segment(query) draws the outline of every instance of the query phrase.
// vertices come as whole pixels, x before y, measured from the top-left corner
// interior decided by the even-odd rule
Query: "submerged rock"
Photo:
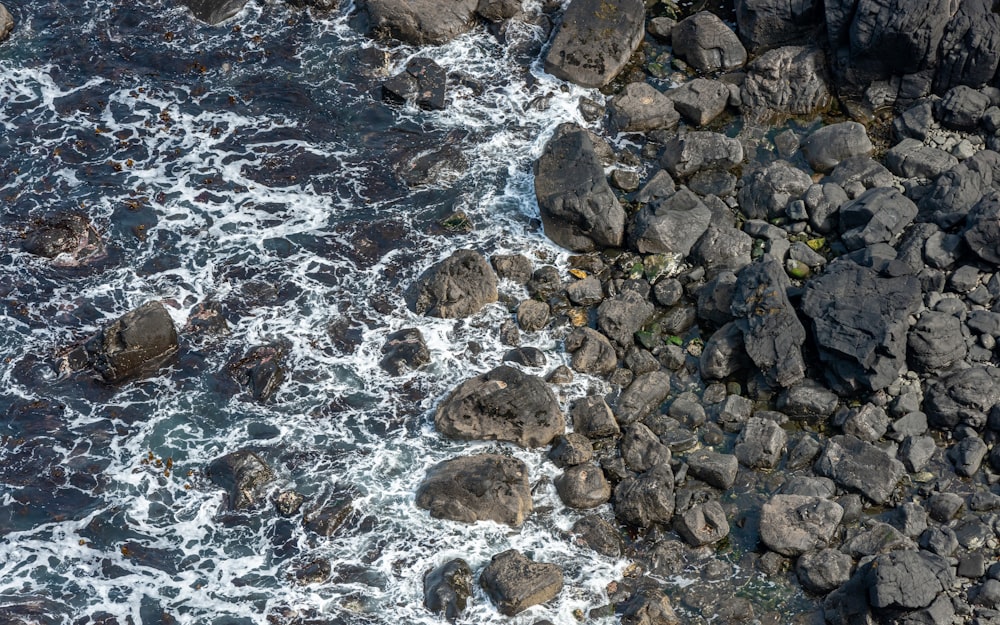
[[[213,25],[218,24],[230,18],[240,11],[248,0],[181,0],[191,11],[196,18]]]
[[[557,565],[532,561],[518,551],[512,549],[494,556],[480,576],[480,583],[501,614],[512,617],[532,606],[544,603],[556,597],[563,587],[563,574]]]
[[[110,324],[85,343],[86,360],[107,384],[116,384],[129,379],[151,374],[179,351],[177,333],[169,314],[160,302],[152,301],[132,310]]]
[[[212,482],[226,490],[228,506],[231,510],[245,510],[255,507],[261,500],[261,488],[275,479],[274,473],[262,458],[251,450],[240,450],[225,455],[213,461],[207,466],[206,473]]]
[[[444,436],[465,440],[496,440],[513,442],[524,447],[537,447],[546,445],[565,430],[565,420],[553,393],[541,378],[527,374],[508,366],[500,366],[489,372],[467,380],[454,389],[441,403],[435,415],[435,426]]]
[[[493,454],[483,454],[454,458],[440,463],[431,468],[416,492],[416,506],[430,511],[432,517],[470,523],[487,520],[519,527],[531,513],[533,509],[527,467],[520,460]]]
[[[472,595],[472,572],[467,562],[461,559],[455,559],[427,572],[424,577],[424,604],[432,612],[437,613],[444,612],[445,617],[450,621],[455,621],[466,607],[468,598]]]
[[[387,336],[386,341],[381,350],[384,356],[380,362],[380,366],[393,375],[400,375],[406,371],[413,371],[430,362],[430,352],[419,329],[415,328],[407,328],[392,333]]]
[[[623,69],[642,40],[644,31],[645,8],[642,0],[574,0],[567,8],[544,61],[544,69],[549,74],[585,87],[601,87],[607,84]]]
[[[409,61],[403,71],[387,80],[383,85],[383,93],[384,97],[402,102],[412,101],[419,107],[430,110],[441,110],[445,108],[446,101],[447,77],[445,70],[430,58],[418,57]]]
[[[52,259],[55,266],[73,267],[105,256],[105,248],[100,236],[86,217],[71,213],[58,215],[34,223],[26,234],[21,246],[23,250],[31,254]],[[3,39],[3,15],[0,11],[0,39]]]
[[[587,132],[575,124],[562,124],[545,147],[542,155],[536,163],[534,187],[546,236],[559,245],[573,251],[584,252],[606,247],[620,247],[625,229],[625,212],[607,181],[601,161]]]
[[[446,3],[435,0],[365,0],[364,8],[368,16],[370,34],[374,36],[388,35],[403,42],[416,45],[431,44],[443,44],[470,30],[475,23],[475,14],[479,0],[450,0]]]
[[[254,347],[249,350],[245,356],[230,367],[235,379],[247,389],[254,400],[262,403],[270,400],[277,391],[285,377],[285,370],[283,364],[285,349],[280,345],[273,344]]]
[[[487,304],[497,301],[498,297],[496,275],[486,260],[480,253],[470,250],[457,250],[450,256],[427,270],[412,287],[408,295],[412,309],[419,314],[442,318],[459,318],[471,316]]]

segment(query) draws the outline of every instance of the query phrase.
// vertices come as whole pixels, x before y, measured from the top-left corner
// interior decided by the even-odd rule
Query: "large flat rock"
[[[559,78],[587,87],[601,87],[609,83],[624,67],[642,40],[645,11],[643,0],[573,0],[567,9],[544,61],[545,71]]]

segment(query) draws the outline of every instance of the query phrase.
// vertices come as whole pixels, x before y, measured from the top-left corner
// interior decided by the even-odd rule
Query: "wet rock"
[[[628,233],[628,244],[641,253],[674,254],[686,256],[700,237],[704,234],[712,220],[712,212],[695,194],[684,188],[669,197],[648,204],[637,213]]]
[[[744,345],[749,357],[768,379],[769,383],[784,387],[790,386],[803,379],[805,370],[801,349],[806,337],[805,330],[787,296],[788,280],[780,262],[769,256],[740,270],[733,298],[732,313],[737,319],[744,336]]]
[[[246,0],[181,0],[191,11],[194,16],[200,20],[213,25],[218,24],[228,19],[241,11],[246,3]]]
[[[425,57],[417,57],[410,60],[403,71],[387,80],[382,86],[384,98],[404,102],[411,101],[421,108],[428,110],[443,110],[446,105],[447,77],[446,71],[433,60]]]
[[[733,294],[737,280],[736,275],[729,271],[723,271],[707,282],[698,290],[697,313],[698,318],[707,322],[712,326],[720,327],[734,319],[731,312]]]
[[[882,438],[888,430],[889,422],[888,416],[883,409],[870,403],[866,403],[856,410],[852,410],[842,426],[845,434],[856,437],[866,442],[875,442]]]
[[[671,460],[671,453],[669,448],[661,442],[659,438],[643,423],[635,423],[628,427],[620,443],[621,456],[628,468],[637,473],[645,472],[655,467],[668,465]]]
[[[747,68],[747,75],[741,88],[741,106],[744,116],[753,120],[765,120],[788,116],[811,115],[830,106],[832,97],[826,74],[826,56],[816,47],[793,47],[770,49],[750,63]]]
[[[529,299],[521,302],[518,307],[517,312],[517,321],[523,331],[528,332],[535,332],[544,328],[549,323],[550,317],[550,308],[547,303]]]
[[[857,392],[865,388],[872,390],[885,388],[896,379],[905,362],[907,317],[917,309],[921,301],[919,281],[912,275],[896,275],[888,267],[885,273],[847,260],[838,260],[829,264],[825,272],[807,283],[800,308],[811,321],[813,337],[819,349],[820,358],[826,366],[828,380],[835,389],[847,392]]]
[[[980,430],[985,424],[988,414],[992,407],[1000,402],[1000,371],[993,367],[977,366],[955,372],[943,377],[930,380],[927,384],[923,405],[923,410],[927,416],[929,425],[937,429],[950,430],[962,423]]]
[[[527,467],[517,459],[491,454],[451,458],[432,467],[416,492],[416,506],[430,511],[431,517],[471,523],[483,520],[489,520],[519,528],[533,510]]]
[[[936,112],[936,116],[943,126],[951,129],[968,131],[976,129],[985,111],[990,105],[989,97],[977,90],[965,85],[952,87],[939,102]]]
[[[885,161],[888,169],[895,174],[904,178],[923,178],[932,179],[955,166],[959,163],[958,159],[943,150],[924,145],[921,141],[909,138],[901,141],[886,153]]]
[[[559,567],[553,564],[534,562],[515,550],[508,550],[493,557],[480,576],[480,584],[502,615],[513,616],[532,606],[544,603],[556,597],[563,587],[563,575]]]
[[[638,591],[626,604],[621,619],[622,625],[679,625],[681,621],[677,616],[668,597],[660,590],[656,588],[645,588]]]
[[[866,529],[854,535],[841,546],[841,551],[855,558],[861,558],[902,549],[916,549],[917,545],[909,538],[890,525],[879,522],[871,522]]]
[[[206,469],[206,474],[212,482],[226,491],[229,509],[238,511],[254,508],[260,501],[262,488],[275,479],[275,475],[266,462],[254,452],[249,450],[239,450],[225,455],[212,461]]]
[[[955,467],[955,471],[961,476],[971,477],[978,471],[989,450],[985,442],[977,436],[970,436],[955,443],[949,450],[947,455]]]
[[[691,454],[687,457],[688,471],[690,475],[716,488],[727,491],[735,482],[738,469],[738,461],[736,456],[732,455],[719,453],[708,449],[702,449]]]
[[[607,181],[602,164],[594,149],[594,144],[585,130],[572,124],[563,124],[556,131],[545,147],[542,155],[536,164],[534,187],[546,235],[559,245],[573,251],[584,252],[606,247],[619,247],[622,243],[625,226],[625,213]]]
[[[456,0],[446,4],[430,0],[365,0],[364,9],[368,14],[369,31],[372,35],[379,36],[387,35],[405,43],[417,45],[445,43],[470,30],[475,22],[474,17],[478,4],[478,0]]]
[[[715,543],[728,536],[730,529],[725,513],[718,501],[713,500],[693,507],[682,514],[675,517],[674,528],[691,546],[698,547]]]
[[[828,441],[814,469],[818,474],[832,479],[842,486],[858,491],[877,504],[886,503],[905,471],[903,464],[879,448],[852,436],[835,436]],[[880,467],[880,471],[872,472],[869,467]]]
[[[570,410],[574,431],[593,439],[617,436],[620,432],[618,424],[610,408],[602,397],[596,396],[589,396],[575,401]]]
[[[192,308],[188,316],[188,320],[182,331],[185,335],[192,336],[217,337],[229,334],[229,328],[221,304],[211,301],[205,301],[197,304]]]
[[[640,294],[633,290],[627,290],[613,298],[605,300],[597,309],[597,326],[605,336],[623,346],[629,346],[633,344],[633,336],[654,312],[654,306]]]
[[[640,420],[651,414],[659,408],[669,395],[670,391],[671,375],[666,372],[656,371],[637,376],[635,380],[630,384],[620,396],[615,414],[618,422],[624,426]]]
[[[348,490],[341,490],[336,496],[326,503],[307,511],[303,516],[303,525],[310,531],[320,536],[333,538],[345,523],[354,510],[354,494]]]
[[[831,541],[843,515],[843,509],[839,504],[817,497],[784,494],[774,496],[761,508],[760,529],[761,540],[769,549],[786,556],[792,557],[826,547]]]
[[[574,523],[572,531],[575,537],[575,541],[603,555],[614,558],[620,557],[624,551],[624,542],[615,526],[596,515],[592,514],[581,518]]]
[[[896,189],[878,187],[866,191],[854,200],[842,206],[839,212],[840,227],[844,244],[850,249],[854,250],[880,243],[891,243],[917,215],[917,206]]]
[[[547,445],[565,429],[565,422],[557,400],[542,378],[526,374],[507,366],[500,366],[487,373],[468,379],[452,391],[439,406],[435,415],[435,426],[444,436],[462,440],[496,440],[513,442],[524,447],[535,447]]]
[[[868,137],[864,126],[856,122],[842,122],[820,128],[812,133],[802,142],[801,149],[803,155],[814,170],[824,173],[830,173],[840,162],[849,158],[861,155],[868,156],[872,153],[873,147]]]
[[[784,430],[774,421],[757,417],[751,417],[746,423],[740,433],[733,452],[741,464],[752,469],[773,469],[779,462],[787,441],[787,436]]]
[[[810,224],[817,232],[824,233],[832,231],[836,227],[838,220],[838,214],[840,207],[847,203],[849,199],[846,192],[838,184],[832,183],[812,184],[805,192],[802,197],[805,204]]]
[[[835,495],[836,491],[836,484],[831,480],[827,478],[798,475],[789,478],[782,486],[780,490],[782,494],[807,496],[810,497],[818,497],[829,499]]]
[[[813,183],[809,175],[786,161],[777,160],[744,176],[743,185],[738,194],[741,211],[750,218],[766,220],[784,216],[789,202],[800,198]]]
[[[647,132],[660,129],[670,129],[676,127],[680,117],[671,99],[646,82],[634,82],[627,85],[619,94],[612,98],[609,104],[609,127],[615,132]]]
[[[721,226],[710,224],[708,228],[691,250],[691,261],[704,268],[709,279],[724,271],[736,272],[751,263],[751,255],[753,240],[750,236],[735,227]]]
[[[969,211],[966,218],[966,228],[963,234],[964,239],[970,251],[982,260],[995,265],[1000,265],[1000,218],[1000,194],[992,192],[984,196]]]
[[[0,3],[0,42],[7,38],[14,28],[14,21],[8,10]]]
[[[466,608],[467,602],[472,593],[472,572],[467,562],[461,559],[455,559],[445,563],[438,567],[427,572],[423,577],[424,591],[424,605],[433,613],[443,613],[449,621],[455,621]]]
[[[628,477],[617,484],[614,490],[614,507],[616,515],[621,521],[636,527],[649,527],[655,524],[666,524],[672,519],[675,506],[673,472],[669,466],[659,466],[638,476]]]
[[[58,215],[35,222],[26,234],[21,246],[25,252],[53,260],[55,266],[73,267],[105,256],[105,248],[100,236],[94,227],[85,216],[71,213]],[[4,20],[5,9],[0,4],[0,41],[5,37]]]
[[[933,222],[943,229],[951,228],[965,220],[969,212],[982,198],[988,205],[996,202],[983,197],[989,187],[989,183],[980,172],[971,169],[964,162],[939,176],[919,202],[918,206],[922,218]],[[991,209],[984,205],[983,209],[986,214],[991,214]],[[974,223],[975,218],[968,222],[970,226]]]
[[[689,122],[697,126],[702,126],[709,123],[725,111],[730,95],[729,88],[722,82],[700,78],[696,78],[670,91],[667,95],[672,102],[675,110]]]
[[[605,477],[601,468],[591,463],[572,466],[554,479],[557,492],[564,504],[572,508],[581,509],[588,509],[596,507],[608,502],[611,496],[611,486]]]
[[[476,313],[485,305],[498,300],[496,275],[481,253],[470,250],[457,250],[450,256],[427,270],[417,281],[408,293],[410,306],[418,314],[446,319],[467,317]]]
[[[254,400],[263,403],[268,402],[275,394],[284,380],[285,374],[283,363],[285,351],[281,345],[271,344],[252,348],[238,361],[229,367],[235,379],[248,390]]]
[[[941,557],[917,551],[898,551],[878,556],[872,564],[867,575],[869,586],[868,596],[872,606],[877,609],[885,609],[889,608],[910,610],[927,607],[944,591],[951,588],[954,578],[952,570],[948,563]]]
[[[601,87],[607,84],[623,69],[641,41],[644,33],[645,8],[641,0],[626,0],[612,4],[602,4],[601,0],[584,0],[573,3],[567,8],[560,26],[553,38],[553,42],[544,60],[544,69],[549,74],[585,87]]]
[[[730,70],[742,67],[746,63],[747,53],[737,35],[716,15],[707,11],[702,11],[690,16],[678,23],[671,33],[673,52],[693,68],[707,72],[719,70]]]
[[[522,12],[522,5],[521,0],[478,0],[476,13],[486,21],[496,23],[513,18]]]
[[[749,365],[750,361],[744,345],[743,333],[739,325],[733,321],[719,328],[704,345],[699,362],[701,374],[705,379],[724,379]]]
[[[753,404],[750,399],[734,394],[729,394],[723,401],[711,407],[714,419],[726,432],[736,432],[741,430],[750,417],[753,409]]]
[[[892,525],[900,530],[907,537],[914,538],[920,535],[923,531],[927,529],[927,514],[923,507],[914,502],[905,502],[888,513],[887,519]]]
[[[317,584],[322,583],[330,577],[331,571],[331,566],[330,561],[324,558],[318,558],[305,563],[297,567],[294,572],[295,580],[300,584]]]
[[[805,39],[823,19],[823,3],[815,0],[792,3],[774,0],[738,0],[734,3],[740,39],[753,51],[772,48]]]
[[[713,168],[726,170],[734,168],[742,162],[744,155],[742,144],[737,140],[718,133],[706,131],[691,131],[677,135],[667,142],[661,162],[662,166],[673,176],[686,177],[700,170]]]
[[[921,315],[916,325],[911,328],[907,338],[909,361],[914,369],[924,372],[943,369],[965,358],[968,352],[961,321],[953,315],[932,311],[928,311]]]
[[[574,304],[582,306],[588,306],[599,304],[604,298],[603,288],[599,279],[593,276],[587,276],[585,279],[569,284],[566,289],[567,296]]]
[[[818,594],[825,594],[839,587],[850,579],[853,564],[853,560],[850,556],[835,549],[828,548],[802,554],[796,561],[796,573],[800,582],[809,591]]]
[[[904,438],[898,453],[898,457],[904,464],[908,471],[913,472],[917,472],[922,471],[933,456],[937,449],[934,439],[928,436],[911,436]]]
[[[379,365],[393,375],[400,375],[407,371],[414,371],[430,362],[430,352],[419,329],[413,328],[407,328],[392,333],[387,336],[386,341],[382,348],[383,357]]]
[[[617,358],[614,348],[604,335],[590,328],[578,328],[569,334],[565,341],[565,350],[572,354],[571,361],[572,368],[578,372],[601,376],[606,376],[617,368]]]
[[[574,432],[562,435],[556,437],[547,457],[557,466],[563,468],[589,462],[593,457],[593,446],[587,436],[578,432]]]
[[[158,301],[151,301],[123,315],[86,342],[84,346],[86,363],[108,384],[117,384],[126,380],[151,374],[178,352],[178,337],[171,318],[163,304]]]
[[[292,516],[298,512],[305,501],[305,496],[295,491],[290,490],[281,492],[274,497],[274,504],[280,515],[287,517]]]
[[[509,280],[516,284],[525,285],[532,278],[533,268],[531,260],[520,254],[513,254],[511,255],[495,255],[491,257],[491,263],[495,271],[499,278]]]

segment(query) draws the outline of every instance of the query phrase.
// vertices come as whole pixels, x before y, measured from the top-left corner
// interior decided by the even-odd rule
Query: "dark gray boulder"
[[[843,515],[843,509],[839,504],[819,497],[780,494],[772,496],[770,500],[762,506],[760,517],[760,534],[762,542],[772,551],[791,557],[825,548],[831,541]]]
[[[628,477],[617,484],[614,490],[614,507],[616,515],[622,522],[637,527],[650,527],[655,524],[667,524],[671,519],[675,510],[674,479],[672,469],[668,465],[658,467],[637,476]]]
[[[732,313],[744,335],[744,346],[749,357],[764,374],[770,383],[786,388],[803,379],[805,372],[805,365],[801,352],[806,336],[806,332],[787,296],[788,280],[781,263],[766,255],[762,260],[755,262],[740,271],[733,296]]]
[[[818,418],[823,419],[833,414],[840,400],[837,395],[814,380],[806,379],[783,390],[778,399],[777,408],[793,418]]]
[[[573,124],[562,124],[545,147],[542,155],[536,164],[534,187],[546,236],[559,245],[572,251],[583,252],[606,247],[619,247],[622,243],[625,226],[625,213],[607,181],[602,164],[594,149],[593,143],[585,130]]]
[[[637,213],[628,232],[628,245],[643,254],[678,254],[686,257],[696,242],[707,230],[712,220],[712,212],[694,193],[682,187],[679,191],[668,197],[648,204]]]
[[[582,545],[608,557],[615,558],[621,557],[624,550],[624,543],[616,527],[596,514],[592,514],[579,518],[572,527],[572,533],[574,537],[574,542]]]
[[[698,318],[709,323],[713,326],[720,327],[734,319],[731,312],[733,295],[737,280],[736,275],[730,271],[725,271],[719,273],[698,290],[697,310]]]
[[[411,309],[418,314],[442,318],[461,318],[470,316],[476,313],[485,305],[498,300],[496,275],[481,253],[471,250],[457,250],[450,256],[430,268],[416,281],[407,294]]]
[[[637,473],[641,473],[659,466],[669,465],[671,458],[671,451],[647,426],[641,423],[634,423],[628,427],[620,443],[620,454],[627,468]]]
[[[563,468],[588,463],[593,457],[593,446],[589,438],[582,433],[574,432],[556,437],[548,453],[548,458],[557,466]]]
[[[724,379],[748,366],[751,362],[745,347],[743,333],[739,323],[729,322],[721,327],[705,342],[699,361],[699,367],[702,376],[707,379]]]
[[[854,250],[880,243],[891,243],[911,223],[918,213],[917,206],[909,199],[897,190],[892,188],[879,187],[870,189],[840,208],[839,217],[842,240],[848,249]]]
[[[870,403],[866,403],[859,408],[852,410],[843,424],[842,428],[845,434],[856,437],[867,442],[875,442],[882,438],[888,430],[889,422],[888,416],[882,408]]]
[[[976,129],[985,111],[991,104],[989,97],[977,90],[965,85],[959,85],[950,89],[938,103],[936,111],[936,116],[943,126],[955,130],[970,131]]]
[[[622,625],[680,625],[681,621],[677,616],[667,595],[661,590],[657,588],[642,588],[632,596],[625,605],[621,620]]]
[[[532,606],[544,603],[556,597],[563,587],[563,574],[558,566],[550,563],[538,563],[531,560],[518,551],[512,549],[495,555],[480,575],[480,584],[502,615],[513,616]]]
[[[671,32],[673,52],[693,68],[706,72],[737,69],[745,64],[747,57],[746,50],[735,33],[716,15],[707,11],[701,11],[686,18],[677,24]]]
[[[618,132],[647,132],[660,129],[670,129],[676,127],[680,117],[671,99],[646,82],[634,82],[629,84],[618,94],[611,99],[608,106],[610,128]]]
[[[789,202],[800,198],[813,184],[811,177],[805,172],[785,160],[777,160],[751,172],[743,177],[743,185],[737,195],[741,210],[750,219],[768,220],[784,216]]]
[[[447,437],[463,440],[496,440],[513,442],[523,447],[545,446],[565,430],[565,421],[557,400],[549,387],[541,378],[523,373],[517,369],[507,366],[500,366],[487,373],[468,379],[453,390],[439,405],[434,418],[437,430]]]
[[[574,431],[593,439],[617,436],[621,431],[612,411],[602,396],[588,396],[575,401],[570,408],[570,416],[572,420]]]
[[[908,361],[915,370],[927,372],[946,368],[956,362],[964,359],[968,351],[960,320],[956,316],[939,312],[929,311],[922,314],[917,322],[910,330],[907,340]]]
[[[516,313],[517,322],[521,329],[527,332],[535,332],[544,328],[548,323],[550,319],[550,308],[547,303],[532,299],[528,299],[521,302],[518,307]]]
[[[532,278],[533,268],[531,260],[521,254],[510,254],[508,255],[495,255],[491,257],[491,263],[495,271],[499,278],[511,281],[519,285],[525,285]]]
[[[702,126],[707,124],[724,112],[730,97],[730,91],[726,84],[719,81],[702,78],[697,78],[671,90],[666,95],[673,103],[674,110],[689,122],[697,126]]]
[[[742,112],[749,120],[766,121],[791,116],[810,115],[828,108],[833,99],[826,72],[826,58],[822,51],[814,47],[791,46],[770,50],[752,61],[747,67],[747,75],[741,87],[740,95]]]
[[[368,16],[369,32],[374,36],[390,36],[405,43],[417,45],[432,44],[443,44],[468,31],[474,26],[478,0],[447,0],[443,2],[436,0],[365,0],[363,7]]]
[[[741,464],[752,469],[773,469],[779,463],[787,441],[787,434],[775,421],[758,417],[751,417],[745,424],[738,437],[733,452]]]
[[[442,110],[446,107],[447,75],[445,70],[433,60],[425,57],[417,57],[410,60],[403,71],[385,81],[382,86],[384,99],[402,102],[412,102],[421,108],[428,110]]]
[[[461,559],[454,559],[426,573],[423,578],[424,590],[424,605],[432,612],[437,613],[444,612],[445,617],[450,621],[455,621],[466,608],[467,602],[472,593],[472,572],[467,562]]]
[[[212,461],[206,469],[206,475],[212,482],[226,491],[228,509],[238,511],[255,508],[263,499],[262,488],[275,479],[274,473],[265,461],[253,451],[244,449],[227,454]]]
[[[971,477],[979,470],[989,450],[986,443],[979,436],[969,436],[955,443],[949,450],[947,455],[953,464],[958,475],[965,477]]]
[[[743,161],[744,153],[742,145],[737,139],[728,137],[722,134],[708,131],[690,131],[677,135],[667,142],[660,164],[672,175],[683,178],[703,169],[732,169]]]
[[[817,474],[831,478],[843,487],[858,491],[877,504],[886,503],[905,471],[903,464],[878,447],[852,436],[836,436],[829,439],[814,468]],[[871,467],[879,467],[879,471],[872,471]]]
[[[1000,402],[1000,371],[993,367],[976,366],[954,372],[945,376],[928,381],[926,388],[922,407],[930,426],[941,430],[950,431],[961,423],[981,430],[987,422],[988,415],[992,408]]]
[[[617,368],[617,358],[614,348],[604,335],[590,328],[577,328],[570,333],[565,340],[564,345],[567,352],[571,354],[571,366],[577,372],[600,376],[607,376]]]
[[[522,12],[522,4],[521,0],[478,0],[476,14],[485,20],[492,23],[499,23],[517,16]]]
[[[450,459],[431,467],[416,493],[416,506],[429,511],[432,517],[467,523],[488,520],[518,528],[531,513],[533,509],[527,467],[518,459],[492,454],[484,454]]]
[[[589,463],[572,466],[555,478],[554,483],[558,494],[563,503],[569,507],[579,509],[588,509],[596,507],[608,502],[611,496],[611,486],[600,467]]]
[[[622,393],[618,401],[615,413],[619,424],[627,425],[642,419],[655,412],[670,394],[671,375],[666,372],[656,371],[637,376],[633,381]]]
[[[917,139],[908,138],[902,140],[886,153],[885,160],[888,169],[895,174],[904,178],[922,178],[933,179],[942,173],[951,169],[959,163],[958,159],[945,151],[925,145]]]
[[[200,20],[213,25],[218,24],[230,18],[240,11],[248,0],[181,0],[191,11],[194,16]]]
[[[699,504],[676,516],[674,522],[674,528],[688,544],[694,547],[699,547],[715,543],[727,537],[730,529],[725,513],[718,501],[713,500],[703,504]]]
[[[601,87],[607,84],[623,69],[643,38],[644,28],[645,6],[641,0],[616,0],[612,3],[601,0],[574,0],[567,9],[544,61],[544,68],[546,72],[561,79],[586,87]]]
[[[734,2],[739,35],[741,39],[752,52],[806,40],[823,20],[823,3],[818,0],[799,0],[792,2],[785,0],[738,0]]]
[[[913,610],[930,606],[941,593],[951,589],[954,579],[952,568],[944,558],[925,552],[907,550],[893,552],[878,556],[872,563],[867,575],[869,601],[874,609],[894,609]]]
[[[826,364],[826,377],[834,389],[847,393],[885,388],[896,379],[905,364],[907,317],[915,312],[921,301],[920,283],[914,275],[899,274],[899,267],[891,263],[881,271],[860,265],[848,259],[838,260],[828,265],[826,271],[808,282],[802,299],[801,310],[811,321],[813,338],[819,350],[820,359]]]
[[[590,275],[585,278],[569,284],[566,288],[566,292],[567,296],[572,303],[582,306],[588,306],[599,304],[604,298],[603,286],[597,277]]]
[[[413,371],[430,362],[430,352],[419,329],[415,328],[407,328],[392,333],[388,335],[382,349],[383,358],[380,362],[380,366],[393,375],[400,375],[407,371]]]
[[[689,474],[694,477],[720,490],[727,490],[734,484],[738,471],[738,461],[735,455],[724,454],[708,449],[701,449],[688,455],[687,460]]]
[[[160,301],[151,301],[123,315],[108,325],[85,343],[86,360],[94,371],[108,384],[117,384],[126,380],[148,375],[154,372],[178,352],[177,333],[169,313]]]
[[[968,212],[966,219],[966,227],[963,233],[964,240],[969,250],[979,258],[994,265],[1000,265],[1000,193],[994,192],[989,192],[980,199]]]
[[[264,403],[270,401],[277,392],[285,377],[284,359],[285,355],[285,348],[279,344],[268,344],[251,348],[240,360],[229,366],[235,380],[245,387],[255,401]]]
[[[820,128],[809,135],[802,143],[801,147],[802,153],[811,167],[818,172],[829,173],[842,161],[860,155],[867,156],[871,155],[873,147],[864,126],[857,122],[841,122]]]
[[[708,228],[695,244],[690,253],[692,261],[705,269],[707,276],[711,279],[723,271],[737,272],[744,267],[750,265],[753,239],[741,230],[731,226],[710,224]]]
[[[825,594],[839,587],[850,579],[853,566],[853,560],[850,556],[835,549],[828,548],[802,554],[797,560],[795,569],[797,577],[804,587],[811,592],[818,594]]]
[[[62,213],[34,221],[24,236],[21,247],[27,253],[50,259],[55,266],[74,267],[106,257],[105,245],[96,229],[86,216],[74,213]],[[0,13],[0,41],[4,37],[3,13]]]
[[[633,290],[626,290],[613,298],[607,299],[597,308],[597,326],[603,334],[623,347],[633,345],[633,334],[640,329],[645,322],[654,312],[654,306],[640,294]]]
[[[984,194],[988,193],[990,180],[985,178],[981,172],[969,168],[967,164],[961,163],[936,178],[925,195],[921,198],[918,204],[921,220],[933,222],[943,229],[949,229],[965,220],[971,209],[981,200],[992,201],[984,199]]]
[[[865,155],[859,155],[847,158],[838,164],[824,181],[837,184],[846,192],[849,198],[853,199],[858,197],[866,191],[878,187],[894,187],[895,182],[891,172],[875,160]]]

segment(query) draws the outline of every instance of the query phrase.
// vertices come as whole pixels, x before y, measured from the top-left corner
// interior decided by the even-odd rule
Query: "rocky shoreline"
[[[616,616],[627,625],[670,625],[683,622],[982,624],[1000,622],[1000,372],[997,345],[1000,331],[1000,14],[987,2],[928,0],[735,1],[717,14],[631,0],[578,0],[528,13],[515,0],[366,0],[355,21],[374,35],[421,46],[444,43],[484,20],[500,37],[510,20],[523,20],[553,33],[541,59],[550,75],[607,93],[606,103],[582,99],[580,115],[592,125],[564,124],[552,136],[534,167],[540,226],[551,241],[571,252],[568,271],[520,256],[459,250],[421,276],[404,296],[413,313],[449,319],[471,318],[488,305],[505,306],[511,315],[497,331],[510,348],[502,366],[463,382],[441,400],[432,419],[439,435],[458,440],[503,442],[544,453],[562,471],[553,484],[565,506],[586,511],[567,538],[604,555],[632,560],[627,576],[608,585],[608,602],[577,618]],[[179,334],[161,303],[150,301],[60,357],[59,370],[117,384],[149,374],[176,355],[184,340],[226,333],[224,316],[206,302]],[[415,505],[457,523],[490,521],[519,528],[534,511],[528,466],[500,452],[455,457],[431,468],[415,494]],[[502,614],[512,616],[559,595],[564,581],[559,568],[510,549],[476,572],[463,560],[449,560],[425,576],[425,605],[449,620],[459,619],[477,582]],[[300,516],[301,494],[268,492],[275,473],[253,450],[236,450],[205,467],[206,477],[226,492],[229,510],[253,510],[270,496],[282,516]],[[99,259],[105,248],[84,217],[65,214],[25,232],[23,250],[69,267]],[[382,84],[384,98],[441,110],[453,78],[431,60],[417,58]],[[270,402],[284,380],[283,346],[255,345],[227,373],[255,401]],[[393,376],[424,367],[434,356],[414,327],[387,335],[381,363]],[[722,582],[727,576],[806,592],[808,610],[786,615]],[[577,375],[604,379],[615,391],[576,399],[565,414],[552,389]],[[562,339],[571,366],[548,370],[545,353],[520,345],[521,335],[544,331]],[[301,514],[305,526],[324,537],[334,535],[352,509],[349,495],[336,507]],[[194,16],[216,24],[238,13],[243,1],[189,0]],[[295,576],[302,583],[323,582],[330,564],[311,562]],[[669,582],[694,570],[702,577],[685,588]],[[15,26],[0,5],[0,40]],[[318,11],[332,3],[305,2]]]

